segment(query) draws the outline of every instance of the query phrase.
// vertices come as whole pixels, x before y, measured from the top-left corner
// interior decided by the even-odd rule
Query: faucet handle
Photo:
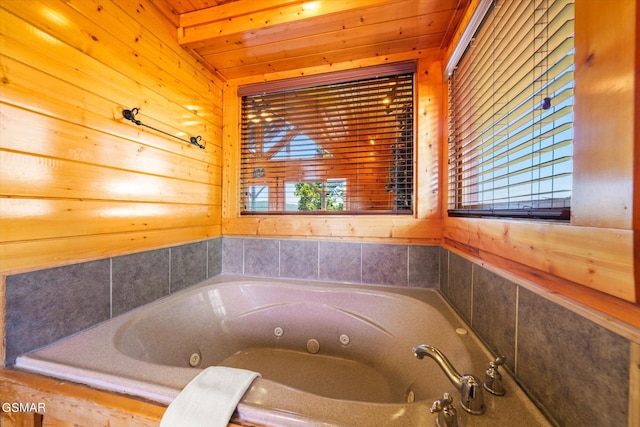
[[[495,395],[501,396],[505,394],[502,380],[502,376],[498,370],[498,366],[504,365],[506,358],[504,355],[500,355],[489,363],[489,368],[486,372],[485,381],[483,385],[486,390]]]
[[[490,362],[490,367],[497,367],[504,364],[506,360],[506,356],[502,355],[498,355],[494,360]]]
[[[442,398],[434,401],[430,409],[430,413],[437,413],[436,426],[441,427],[458,427],[457,418],[457,413],[453,403],[453,399],[451,395],[445,392]]]

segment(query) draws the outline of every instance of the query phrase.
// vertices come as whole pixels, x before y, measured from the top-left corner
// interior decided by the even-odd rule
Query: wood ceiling
[[[417,58],[427,50],[447,48],[471,0],[155,0],[156,5],[175,23],[179,43],[221,77],[226,80],[286,71],[299,70],[381,56],[396,58],[404,55],[404,59]]]

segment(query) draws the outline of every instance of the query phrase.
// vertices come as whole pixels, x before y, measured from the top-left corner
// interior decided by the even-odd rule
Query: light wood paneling
[[[3,165],[0,175],[3,185],[0,195],[9,197],[16,196],[46,198],[105,199],[127,201],[141,201],[163,203],[188,203],[194,200],[206,200],[206,196],[220,196],[219,187],[204,183],[187,182],[168,176],[156,176],[142,173],[120,170],[97,165],[69,161],[61,159],[44,158],[40,156],[6,151],[0,153],[0,161]]]
[[[544,222],[533,222],[453,218],[448,218],[445,222],[444,237],[486,254],[503,257],[511,261],[525,265],[535,270],[551,274],[630,301],[635,301],[633,266],[633,232],[629,230],[582,227]]]
[[[195,85],[190,94],[183,94],[183,87],[177,87],[174,99],[163,83],[155,81],[154,75],[142,76],[143,70],[137,71],[137,75],[126,69],[129,64],[102,62],[108,59],[109,52],[101,45],[91,50],[92,56],[86,54],[70,41],[59,40],[6,11],[0,9],[0,18],[5,32],[0,35],[3,46],[3,60],[5,64],[3,87],[3,101],[51,116],[77,122],[104,132],[134,135],[141,130],[129,123],[134,131],[124,129],[120,124],[126,122],[121,113],[122,109],[137,107],[141,109],[140,120],[169,132],[188,132],[194,134],[210,132],[215,136],[221,125],[220,91],[215,85]],[[170,150],[180,146],[173,141],[161,147]],[[208,142],[219,149],[219,134]],[[205,156],[194,149],[194,155]],[[146,80],[147,85],[140,84]]]
[[[67,122],[43,115],[35,116],[27,110],[3,104],[0,109],[0,131],[2,135],[2,148],[8,151],[26,153],[43,157],[56,158],[76,162],[96,164],[116,169],[140,172],[151,175],[163,176],[170,174],[189,181],[219,183],[221,178],[219,169],[207,162],[207,151],[217,155],[221,150],[213,145],[209,145],[206,152],[188,147],[184,150],[180,150],[180,155],[167,150],[176,145],[172,142],[170,146],[166,141],[160,141],[164,144],[156,147],[152,141],[140,141],[89,128],[81,124]]]
[[[157,427],[166,408],[162,406],[89,388],[24,373],[2,370],[0,374],[0,397],[3,402],[35,402],[44,404],[45,408],[43,415],[52,417],[58,422],[62,422],[85,426],[140,426]],[[33,418],[34,414],[24,413],[24,417]]]
[[[362,239],[373,241],[381,240],[398,243],[410,242],[430,244],[437,244],[441,242],[442,232],[440,220],[417,220],[409,216],[381,216],[377,215],[355,216],[289,216],[285,215],[267,216],[255,216],[251,215],[235,218],[224,218],[222,224],[223,235],[248,235],[264,237],[294,237],[329,238],[355,240]]]
[[[343,62],[322,65],[300,57],[295,69],[250,74],[223,84],[179,47],[174,39],[173,24],[149,1],[66,2],[61,0],[33,0],[0,4],[2,87],[0,103],[0,153],[3,163],[0,172],[0,206],[3,217],[0,239],[1,271],[20,271],[167,246],[223,234],[377,240],[395,242],[440,242],[443,237],[503,259],[517,258],[518,263],[629,300],[638,300],[633,255],[638,239],[632,219],[638,217],[633,183],[638,172],[634,169],[637,89],[634,61],[625,53],[609,61],[625,45],[637,51],[636,4],[626,0],[605,8],[602,1],[578,2],[577,9],[576,137],[573,221],[570,225],[543,227],[525,222],[514,225],[508,221],[471,220],[438,222],[444,215],[445,89],[436,71],[443,65],[437,50],[416,51],[407,44],[402,52],[353,60],[336,54]],[[238,85],[408,59],[419,59],[417,122],[417,213],[412,217],[240,217],[238,213]],[[140,107],[140,119],[159,128],[202,135],[208,146],[204,151],[131,124],[121,117],[122,108]],[[618,25],[601,25],[616,16],[626,18]],[[250,7],[245,1],[233,7]]]
[[[382,57],[412,51],[440,49],[448,44],[470,0],[372,0],[313,2],[294,0],[257,2],[246,0],[200,9],[195,4],[188,11],[181,0],[167,0],[177,10],[182,10],[178,32],[178,38],[181,44],[227,80],[278,72],[285,72],[376,57]]]
[[[90,426],[119,427],[157,427],[166,409],[165,406],[125,396],[93,389],[88,387],[30,374],[0,368],[0,402],[15,402],[43,404],[45,410],[41,413],[0,413],[0,420],[2,427],[38,427],[42,426],[55,427]],[[252,423],[231,421],[228,427],[259,427]]]
[[[193,226],[178,228],[171,228],[143,231],[132,231],[124,233],[115,233],[35,240],[11,242],[0,245],[0,257],[3,269],[15,273],[40,269],[44,266],[51,267],[74,263],[80,260],[85,261],[105,258],[142,251],[172,246],[187,242],[192,242],[220,236],[221,232],[221,224],[212,224],[204,226]]]
[[[539,284],[575,299],[579,295],[575,287],[562,281],[569,281],[632,302],[640,302],[640,284],[635,273],[640,263],[636,254],[639,243],[637,224],[633,226],[634,208],[638,203],[633,193],[639,172],[635,169],[638,96],[636,54],[638,50],[637,5],[633,0],[615,1],[576,1],[575,40],[576,54],[573,177],[572,219],[570,224],[543,224],[533,221],[505,221],[497,219],[469,219],[449,218],[444,221],[444,235],[450,245],[460,245],[480,255],[481,259],[500,264],[513,261],[526,269],[540,272]],[[618,317],[616,305],[603,295],[601,304],[593,297],[582,302]],[[630,310],[630,316],[640,317],[638,310]],[[468,9],[471,13],[478,5],[475,0]],[[461,22],[470,21],[467,15]]]
[[[29,0],[24,2],[7,2],[0,5],[0,30],[2,77],[0,96],[0,213],[2,220],[0,231],[0,272],[9,273],[119,255],[216,237],[221,234],[222,83],[179,47],[172,33],[173,24],[150,2]],[[122,118],[122,109],[140,108],[137,120],[181,138],[200,135],[207,148],[202,150],[158,132],[134,124]]]
[[[443,113],[442,109],[445,104],[442,88],[441,57],[419,59],[416,72],[417,102],[416,109],[416,142],[415,182],[417,218],[440,219],[442,215],[440,175],[443,167],[440,142],[443,137]]]
[[[579,225],[632,229],[634,174],[634,154],[638,113],[637,26],[637,2],[630,0],[620,0],[613,2],[602,0],[594,0],[586,2],[576,2],[575,34],[575,78],[577,83],[575,88],[574,167],[574,187],[572,201],[572,224]]]
[[[41,423],[41,417],[39,414],[25,413],[10,413],[0,412],[0,425],[4,427],[40,427],[44,424]]]
[[[169,224],[171,228],[206,227],[215,222],[220,213],[219,206],[213,205],[119,202],[96,200],[77,200],[26,198],[13,197],[2,201],[0,205],[0,215],[4,224],[0,232],[0,241],[4,243],[46,239],[52,239],[115,233],[125,233],[164,229]],[[28,220],[28,227],[23,226]]]
[[[238,86],[247,83],[246,78],[228,82],[224,92],[224,119],[223,140],[225,149],[223,155],[223,190],[222,229],[224,235],[252,235],[268,237],[303,237],[357,239],[393,242],[440,243],[442,238],[441,213],[439,202],[440,144],[442,129],[442,85],[440,57],[432,54],[419,59],[416,85],[418,118],[416,129],[417,134],[416,169],[422,172],[417,175],[418,198],[414,215],[387,215],[339,216],[291,215],[276,216],[240,215],[240,152],[239,99],[237,95]],[[386,63],[385,58],[379,58],[374,61],[370,59],[364,62],[354,61],[353,66],[368,66]],[[302,74],[308,75],[316,72],[331,71],[331,66],[311,71],[305,69]],[[300,69],[288,77],[300,74]],[[268,81],[273,76],[265,76]]]

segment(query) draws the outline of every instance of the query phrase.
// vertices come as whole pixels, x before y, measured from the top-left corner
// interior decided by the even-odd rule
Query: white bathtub
[[[18,357],[16,368],[145,398],[165,404],[170,403],[185,385],[206,366],[219,365],[249,369],[262,373],[243,398],[234,417],[241,420],[276,426],[321,425],[380,426],[403,426],[434,425],[435,416],[428,411],[431,403],[446,391],[459,403],[459,394],[433,360],[417,360],[411,349],[422,342],[436,346],[448,357],[460,373],[472,373],[483,379],[491,356],[472,333],[461,333],[467,328],[436,290],[362,287],[328,283],[219,277],[140,308],[40,350]],[[468,425],[509,425],[508,417],[517,414],[517,425],[547,425],[544,419],[505,374],[508,393],[504,398],[486,394],[487,414],[474,417],[459,409],[458,414]]]

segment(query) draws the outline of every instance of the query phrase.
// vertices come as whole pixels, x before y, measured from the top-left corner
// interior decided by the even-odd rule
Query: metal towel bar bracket
[[[198,147],[202,150],[206,147],[199,142],[202,140],[201,136],[190,137],[190,139],[188,140],[179,137],[145,124],[140,121],[136,119],[136,115],[140,112],[138,108],[129,109],[122,110],[122,114],[124,118],[139,126],[143,126],[163,134],[174,138],[184,142]]]

